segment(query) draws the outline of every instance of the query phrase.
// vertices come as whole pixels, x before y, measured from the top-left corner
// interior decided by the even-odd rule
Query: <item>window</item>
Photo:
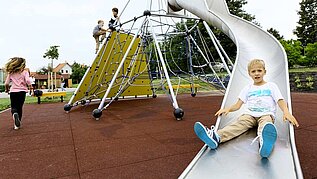
[[[61,73],[63,73],[63,70],[61,70]]]
[[[66,73],[68,73],[68,70],[66,70]]]

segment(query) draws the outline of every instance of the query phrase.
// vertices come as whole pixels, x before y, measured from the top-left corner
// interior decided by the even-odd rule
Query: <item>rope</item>
[[[153,74],[145,74],[147,71],[151,72],[152,59],[155,59],[155,72],[160,79],[157,84],[152,77],[150,80],[150,85],[154,94],[157,86],[161,87],[163,91],[167,94],[169,93],[165,87],[166,77],[162,71],[163,67],[159,60],[157,49],[153,47],[153,41],[152,37],[149,33],[148,27],[149,29],[148,21],[144,21],[139,35],[141,39],[138,43],[138,46],[131,56],[130,53],[128,57],[130,61],[127,66],[122,68],[122,73],[118,75],[116,80],[111,89],[118,88],[118,90],[115,95],[102,109],[105,109],[130,86],[145,86],[140,84],[134,84],[136,79],[144,78],[149,79],[147,78]],[[168,23],[166,18],[162,18],[162,16],[159,16],[159,20],[152,20],[156,23],[155,27],[160,28],[158,37],[166,42],[162,47],[163,51],[162,51],[167,68],[170,73],[177,77],[176,97],[178,94],[182,80],[183,80],[193,85],[194,79],[205,81],[207,80],[194,75],[194,70],[191,74],[180,67],[175,58],[173,52],[173,47],[178,46],[174,42],[173,35],[178,35],[182,37],[188,34],[189,41],[194,41],[190,33],[197,33],[202,45],[203,53],[208,54],[205,63],[201,64],[199,54],[193,53],[191,54],[192,61],[197,64],[191,64],[191,67],[201,71],[206,76],[204,68],[211,65],[210,56],[214,62],[214,58],[209,48],[198,27],[198,21],[186,32],[181,31],[176,25],[172,25]],[[128,43],[129,34],[131,34],[137,19],[133,21],[131,19],[132,25],[127,30],[128,34],[122,42],[119,37],[122,35],[122,31],[117,32],[113,43],[112,44],[106,43],[109,41],[108,37],[101,56],[93,63],[97,63],[89,81],[88,87],[85,93],[85,97],[81,99],[89,100],[96,99],[106,92],[109,86],[109,77],[113,75],[108,70],[118,67],[120,61],[124,53],[123,51]],[[189,79],[184,78],[175,72],[172,67],[189,77]],[[100,66],[103,59],[109,60],[108,65]],[[119,17],[121,16],[130,2],[130,0],[128,0]],[[146,59],[146,65],[141,67],[141,64],[144,58]],[[106,54],[106,48],[111,48],[110,52]],[[159,2],[159,9],[164,4]],[[170,19],[174,22],[174,18],[170,17]],[[217,79],[221,81],[216,73]],[[192,43],[198,47],[197,43]],[[123,69],[128,69],[124,73]],[[178,56],[177,59],[183,59]],[[159,12],[163,12],[163,10],[159,10]],[[162,21],[166,19],[166,23]],[[172,101],[171,95],[169,96]],[[115,58],[109,58],[115,56]],[[97,84],[94,86],[91,84]],[[151,1],[151,7],[152,5],[152,0]],[[192,48],[192,46],[187,47]]]

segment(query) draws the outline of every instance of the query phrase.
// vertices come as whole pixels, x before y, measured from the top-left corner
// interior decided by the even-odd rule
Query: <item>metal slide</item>
[[[258,58],[265,60],[266,63],[267,73],[264,80],[275,82],[280,89],[291,111],[291,103],[288,72],[287,58],[284,49],[274,37],[260,28],[238,17],[231,15],[228,10],[225,0],[169,0],[169,11],[175,11],[184,9],[194,14],[212,25],[217,27],[234,41],[237,47],[237,55],[232,75],[222,103],[222,107],[232,105],[237,101],[239,93],[243,87],[252,82],[252,79],[248,76],[247,65],[251,59]],[[256,131],[252,130],[226,143],[221,144],[216,150],[211,150],[205,145],[199,152],[181,175],[180,178],[215,178],[219,179],[228,178],[244,179],[249,178],[255,179],[263,178],[267,179],[278,178],[303,178],[299,162],[295,144],[293,127],[287,122],[283,122],[280,108],[277,112],[277,120],[275,121],[278,131],[278,138],[274,149],[271,155],[268,159],[261,159],[258,153],[259,146],[257,142],[250,146],[252,140],[256,137]],[[227,125],[238,117],[244,109],[242,109],[223,117],[217,119],[216,128],[220,129]]]

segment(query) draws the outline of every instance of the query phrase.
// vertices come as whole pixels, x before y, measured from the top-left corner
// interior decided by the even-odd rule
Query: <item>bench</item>
[[[61,102],[63,102],[63,97],[67,96],[66,95],[66,91],[63,91],[59,92],[45,92],[41,94],[43,95],[37,96],[33,96],[38,98],[38,104],[42,103],[41,102],[41,99],[39,98],[44,97],[52,97],[57,96],[61,98]]]

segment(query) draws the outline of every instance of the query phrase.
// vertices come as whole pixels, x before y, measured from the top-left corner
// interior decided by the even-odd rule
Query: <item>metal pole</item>
[[[213,32],[211,31],[214,38],[217,44],[224,55],[227,60],[230,64],[231,65],[233,66],[233,64],[229,57],[223,48],[219,41],[215,36]]]
[[[173,102],[173,106],[175,109],[179,108],[172,86],[169,76],[164,59],[163,58],[163,57],[159,44],[157,40],[157,37],[156,37],[154,29],[151,20],[150,22],[150,26],[152,31],[152,35],[155,43],[156,49],[157,47],[157,53],[158,51],[160,61],[162,64],[163,69],[168,85],[169,89]]]
[[[201,54],[205,60],[206,62],[209,66],[212,71],[215,75],[216,77],[219,81],[221,85],[225,90],[226,88],[223,84],[219,77],[213,68],[210,62],[210,60],[209,62],[206,56],[205,56],[200,48],[196,42],[190,34],[189,36],[197,48],[198,50]]]
[[[193,80],[194,71],[193,70],[192,55],[192,47],[190,42],[190,38],[187,34],[186,39],[188,46],[188,52],[187,56],[189,61],[189,68],[190,72],[192,75],[190,77],[191,90],[191,94],[194,94],[195,92]],[[185,29],[189,35],[190,32],[191,31],[189,31],[187,26],[186,23],[184,23]]]
[[[203,23],[209,35],[210,36],[213,43],[223,63],[224,64],[228,74],[231,76],[231,72],[228,67],[226,62],[225,61],[223,56],[221,52],[218,47],[217,43],[216,43],[213,34],[212,36],[212,32],[210,28],[206,22],[204,20]]]
[[[119,16],[119,20],[121,16],[125,10],[130,1],[131,0],[128,0],[128,1],[121,12]]]

